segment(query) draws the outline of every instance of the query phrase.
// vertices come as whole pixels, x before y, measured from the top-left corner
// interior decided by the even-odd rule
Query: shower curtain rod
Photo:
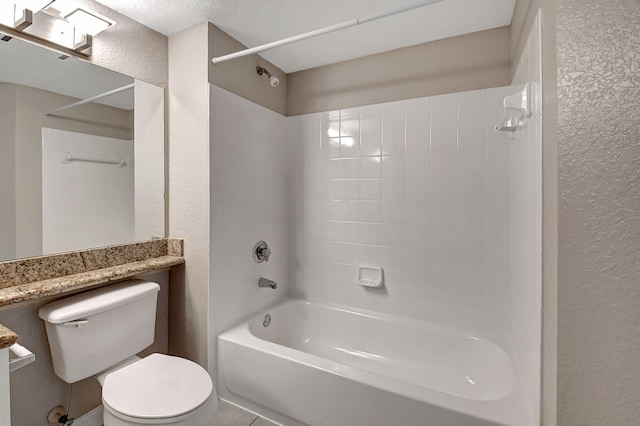
[[[257,53],[296,42],[319,36],[351,27],[363,24],[412,10],[443,1],[444,0],[423,0],[411,4],[384,12],[350,20],[323,28],[261,45],[218,57],[212,58],[212,63],[215,64]]]
[[[94,96],[59,108],[52,110],[45,114],[47,116],[72,108],[90,103],[96,100],[106,97],[134,88],[134,82],[116,89],[100,94]]]

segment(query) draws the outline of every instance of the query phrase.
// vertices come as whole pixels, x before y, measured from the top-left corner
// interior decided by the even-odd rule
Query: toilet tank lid
[[[54,324],[59,324],[84,318],[127,304],[144,297],[158,292],[161,288],[157,283],[143,280],[129,280],[107,286],[56,301],[41,307],[38,313],[39,317],[45,321]]]

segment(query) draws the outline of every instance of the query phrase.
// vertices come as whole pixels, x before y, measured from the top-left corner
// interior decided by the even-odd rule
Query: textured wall
[[[296,115],[413,98],[509,85],[510,81],[510,27],[502,27],[414,46],[290,74],[289,81],[288,115]]]
[[[563,426],[637,425],[640,418],[640,88],[640,52],[640,1],[633,0],[561,0],[557,11],[558,63],[560,229],[559,238],[559,300],[558,423]]]
[[[148,28],[134,20],[116,12],[93,0],[74,0],[79,6],[83,5],[116,21],[116,25],[95,37],[91,62],[108,69],[119,72],[150,83],[166,87],[168,80],[168,38],[161,34]]]
[[[204,23],[172,36],[169,42],[169,130],[169,233],[185,239],[185,256],[187,267],[173,268],[171,275],[171,303],[170,340],[169,345],[171,354],[182,356],[207,366],[207,338],[210,232],[209,219],[210,201],[210,185],[209,90],[207,70],[208,53],[207,46],[208,24]]]

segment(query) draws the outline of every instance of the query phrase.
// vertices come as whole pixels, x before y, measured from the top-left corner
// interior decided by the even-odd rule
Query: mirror
[[[164,235],[164,89],[100,67],[73,57],[0,33],[0,261],[145,240]]]

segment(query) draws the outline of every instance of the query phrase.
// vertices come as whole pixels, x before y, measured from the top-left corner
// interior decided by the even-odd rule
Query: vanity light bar
[[[93,37],[112,26],[115,25],[115,21],[90,10],[74,6],[73,3],[57,0],[20,0],[8,2],[0,0],[0,23],[14,30],[58,45],[77,52],[87,56],[91,55],[90,49],[93,41]]]
[[[22,9],[22,16],[14,21],[14,29],[18,31],[22,31],[33,24],[33,12],[28,9]]]

